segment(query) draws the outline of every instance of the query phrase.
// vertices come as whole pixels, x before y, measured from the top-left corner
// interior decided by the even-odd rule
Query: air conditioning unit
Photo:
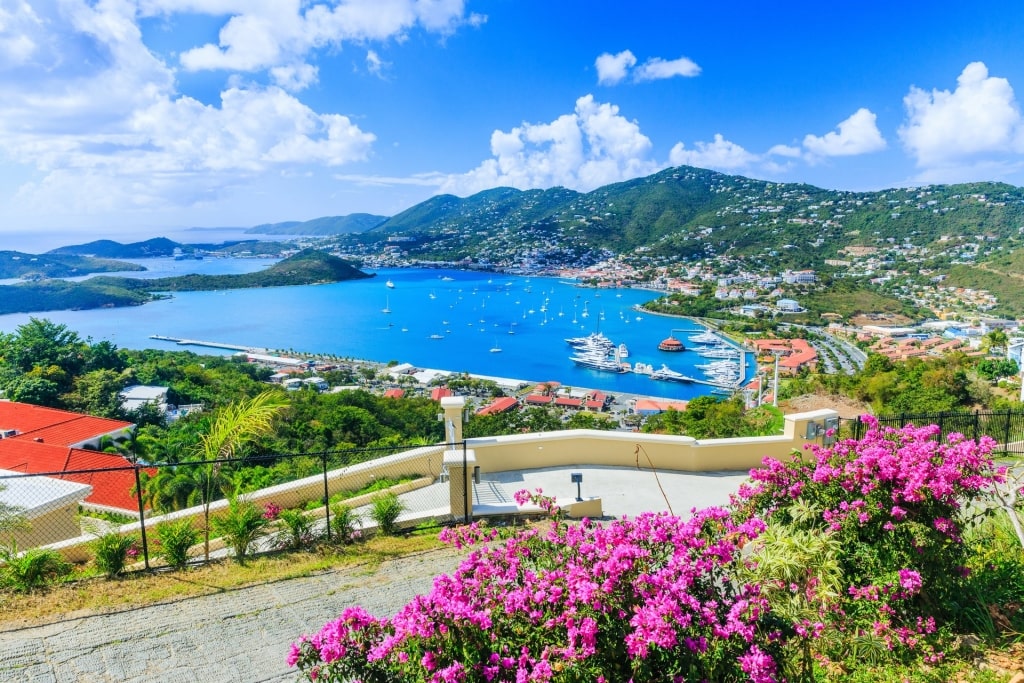
[[[0,429],[0,439],[12,437],[17,435],[17,430],[13,429]]]

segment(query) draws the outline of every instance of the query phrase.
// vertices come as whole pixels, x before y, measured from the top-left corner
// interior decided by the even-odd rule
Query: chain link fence
[[[164,554],[156,533],[161,525],[189,521],[202,540],[203,549],[192,547],[190,558],[229,555],[216,532],[239,505],[255,506],[267,522],[265,532],[252,546],[255,553],[285,546],[289,530],[303,532],[311,542],[315,539],[337,540],[336,533],[375,533],[385,522],[391,530],[438,527],[451,521],[468,502],[453,503],[443,460],[444,451],[461,451],[465,460],[465,443],[427,446],[412,445],[293,454],[273,454],[242,458],[157,464],[132,463],[126,460],[124,467],[24,474],[0,470],[0,547],[20,552],[45,545],[76,561],[87,561],[96,539],[111,533],[135,537],[136,562],[147,569]],[[207,551],[206,532],[213,538]],[[379,508],[388,508],[383,519]]]

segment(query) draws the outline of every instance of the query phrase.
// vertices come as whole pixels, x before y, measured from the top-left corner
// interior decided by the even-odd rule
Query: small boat
[[[498,344],[496,338],[495,341],[494,346],[489,349],[490,353],[498,353],[502,352],[502,350]]]
[[[401,327],[401,332],[408,332],[408,328],[404,327],[402,329]]]
[[[453,278],[448,276],[444,276],[440,278],[442,282],[443,281],[450,282],[456,280]]]
[[[433,334],[429,336],[430,339],[435,340],[439,340],[444,339],[444,336],[440,334]]]
[[[628,349],[625,343],[620,343],[618,347],[619,358],[627,358],[629,355]]]
[[[389,298],[386,298],[386,303],[385,307],[381,310],[382,313],[389,314],[392,312],[389,306]]]
[[[436,295],[432,290],[428,295],[431,300],[436,299]]]
[[[388,279],[385,284],[387,288],[393,289],[395,286],[392,280]]]

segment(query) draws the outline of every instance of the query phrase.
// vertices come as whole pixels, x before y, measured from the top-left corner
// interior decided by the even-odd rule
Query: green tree
[[[71,391],[60,397],[67,410],[120,420],[126,416],[121,404],[120,392],[127,385],[126,378],[122,373],[108,369],[102,369],[85,373],[74,378]]]
[[[198,476],[199,492],[204,513],[204,547],[205,559],[209,561],[209,547],[210,531],[209,508],[213,500],[223,494],[222,490],[227,477],[220,461],[234,458],[247,446],[271,431],[275,418],[287,405],[285,398],[278,391],[266,391],[255,397],[225,407],[209,422],[207,431],[203,433],[195,453],[196,458],[204,465],[193,470]]]

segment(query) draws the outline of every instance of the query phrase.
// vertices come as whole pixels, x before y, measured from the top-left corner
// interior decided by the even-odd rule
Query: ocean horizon
[[[154,339],[153,335],[374,361],[409,363],[417,367],[542,382],[555,381],[568,386],[685,400],[713,392],[709,386],[657,380],[635,373],[615,374],[577,367],[569,358],[573,351],[564,339],[600,332],[628,349],[627,362],[651,364],[656,371],[664,364],[686,376],[704,377],[696,366],[709,361],[691,350],[680,352],[658,351],[659,342],[672,335],[690,347],[687,337],[705,330],[689,320],[640,312],[635,307],[654,298],[653,292],[637,289],[593,289],[549,277],[527,277],[477,271],[406,268],[379,270],[374,278],[319,285],[203,292],[177,292],[170,298],[139,306],[78,311],[57,311],[0,316],[0,331],[12,332],[31,317],[50,319],[95,342],[105,340],[125,349],[189,350],[204,355],[229,355],[231,350],[182,345]],[[206,259],[202,261],[163,259],[132,259],[148,268],[147,278],[188,272],[221,273],[251,272],[272,264],[270,259]],[[754,375],[753,357],[747,354],[747,380]]]

